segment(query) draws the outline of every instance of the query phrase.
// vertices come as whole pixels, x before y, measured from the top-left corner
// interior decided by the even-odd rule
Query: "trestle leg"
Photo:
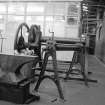
[[[85,48],[81,48],[80,52],[76,51],[75,51],[73,55],[72,62],[71,61],[69,69],[66,73],[66,75],[65,79],[68,80],[68,79],[71,80],[75,80],[84,81],[85,85],[88,86],[88,82],[97,82],[97,80],[92,80],[88,78],[88,63],[87,58],[88,60],[87,55],[87,53]],[[73,71],[73,69],[72,69],[74,64],[75,64],[78,63],[80,63],[81,67],[81,68],[80,72],[83,77],[84,78],[73,78],[69,76]],[[78,57],[78,52],[80,57],[79,58],[79,62],[78,62],[77,57],[78,59],[77,55]]]
[[[40,85],[42,81],[46,78],[52,79],[55,83],[58,89],[59,95],[62,100],[64,100],[64,98],[61,86],[60,81],[58,75],[58,73],[57,68],[58,70],[57,66],[56,53],[56,51],[54,50],[49,50],[45,51],[45,53],[44,60],[42,65],[42,69],[40,73],[38,81],[35,88],[35,91],[38,91]],[[54,78],[53,78],[49,76],[44,76],[44,75],[46,68],[48,60],[48,59],[51,55],[53,62],[54,76]]]
[[[83,79],[84,79],[85,85],[88,85],[87,76],[85,72],[85,52],[84,52],[84,48],[81,48],[80,52],[77,51],[74,51],[73,58],[72,58],[72,62],[70,64],[69,70],[67,71],[67,73],[66,73],[66,78],[65,79],[68,79],[70,74],[73,72],[73,69],[72,68],[73,68],[74,64],[76,64],[76,63],[80,63],[81,66],[81,69],[80,72],[83,77]],[[79,55],[80,57],[79,57],[79,62],[77,60],[78,59],[78,55]],[[72,78],[70,78],[71,80]],[[79,53],[79,54],[78,54]]]

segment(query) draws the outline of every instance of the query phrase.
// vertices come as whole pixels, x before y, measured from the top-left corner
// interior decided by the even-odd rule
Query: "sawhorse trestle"
[[[45,50],[44,58],[41,70],[38,81],[35,88],[35,91],[38,91],[38,89],[41,83],[44,79],[48,78],[52,80],[53,80],[53,81],[56,85],[58,89],[59,95],[62,100],[64,100],[64,97],[61,86],[58,74],[58,73],[57,69],[58,71],[57,65],[56,52],[55,47],[53,46],[47,46],[47,48],[43,50]],[[45,75],[46,68],[49,56],[50,57],[52,57],[53,67],[54,73],[54,77],[48,76]]]

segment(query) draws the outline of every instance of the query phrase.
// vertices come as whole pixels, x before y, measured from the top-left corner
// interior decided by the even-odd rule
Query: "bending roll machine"
[[[88,85],[88,82],[97,82],[97,80],[93,80],[88,78],[88,74],[92,72],[89,72],[88,69],[88,61],[87,57],[88,57],[86,44],[85,40],[80,38],[76,39],[70,38],[56,38],[55,36],[55,40],[53,37],[52,40],[53,38],[52,42],[55,44],[52,44],[54,48],[55,52],[58,51],[74,51],[73,58],[72,56],[72,61],[69,62],[69,68],[66,72],[59,70],[57,71],[60,73],[65,73],[66,75],[64,79],[67,80],[77,80],[84,81],[85,85]],[[70,74],[72,74],[74,69],[73,68],[74,65],[77,64],[79,63],[81,67],[81,68],[79,71],[77,67],[77,69],[79,72],[83,77],[84,78],[74,78],[70,77]],[[40,41],[42,41],[42,45],[46,45],[46,43],[45,43],[49,38],[50,37],[45,37]],[[46,71],[52,72],[51,71],[51,70],[46,69]]]

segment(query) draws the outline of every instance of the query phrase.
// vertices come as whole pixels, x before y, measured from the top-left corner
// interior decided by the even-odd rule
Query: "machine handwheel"
[[[16,35],[14,43],[14,50],[17,50],[19,46],[19,44],[21,45],[20,48],[24,47],[22,43],[23,42],[25,42],[24,39],[23,35],[24,37],[24,33],[29,32],[29,28],[27,24],[25,23],[23,23],[19,25],[17,31],[16,30]],[[21,42],[19,43],[19,40],[21,39]],[[20,37],[21,37],[22,38],[20,38]]]

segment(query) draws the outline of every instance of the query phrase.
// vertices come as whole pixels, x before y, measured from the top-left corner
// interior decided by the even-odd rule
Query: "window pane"
[[[11,36],[9,35],[14,36],[16,33],[17,29],[20,23],[21,24],[23,21],[24,23],[24,16],[20,16],[8,15],[8,21],[6,27],[6,33],[8,37],[8,35]]]
[[[54,14],[57,15],[64,15],[65,13],[65,3],[55,3],[54,6]]]
[[[59,22],[61,21],[57,22],[59,21],[55,22],[54,23],[54,36],[59,37],[65,37],[65,26],[64,28],[65,22]]]
[[[54,16],[54,33],[56,37],[65,37],[65,17],[63,16]]]
[[[15,23],[19,22],[19,23],[24,21],[24,16],[18,16],[12,15],[8,15],[8,22],[17,22]]]
[[[12,3],[8,5],[8,13],[11,14],[15,14],[24,15],[25,7],[24,9],[24,4],[18,3]]]
[[[5,15],[0,15],[0,34],[1,32],[4,36],[5,30],[5,19],[6,21],[5,17],[6,19]]]
[[[45,27],[45,35],[47,36],[51,36],[51,33],[50,35],[49,31],[53,31],[54,32],[54,36],[59,37],[64,37],[65,33],[64,35],[65,29],[64,31],[65,27],[64,29],[65,25],[65,18],[62,16],[46,16],[45,22],[46,20],[45,24],[46,22]]]
[[[53,15],[54,13],[54,4],[52,3],[47,3],[46,6],[46,15]]]
[[[18,16],[12,15],[8,15],[8,20],[6,26],[6,34],[7,38],[8,39],[4,40],[3,47],[3,52],[6,53],[13,53],[14,51],[14,42],[16,34],[17,29],[20,24],[24,21],[24,16]]]
[[[74,25],[78,25],[78,20],[79,22],[78,17],[74,17],[70,16],[72,17],[68,16],[67,19],[67,25],[72,25],[70,26]]]
[[[78,37],[79,32],[78,34],[79,30],[80,14],[80,2],[68,2],[70,3],[66,4],[67,8],[67,16],[66,20],[67,18],[66,22],[65,33],[66,31],[65,35],[66,33],[66,37],[73,38],[78,38]]]
[[[30,26],[33,24],[38,25],[40,25],[42,33],[43,33],[43,28],[44,20],[44,16],[27,16],[26,19],[27,24]]]
[[[44,14],[45,9],[45,5],[44,4],[36,3],[28,3],[27,8],[27,14],[31,15],[35,15],[38,14],[36,15],[40,14],[38,15]]]
[[[77,26],[72,27],[74,26],[67,26],[66,29],[66,37],[69,38],[78,38],[78,33],[79,35],[78,31],[79,33],[79,26],[75,25]]]
[[[6,12],[6,4],[0,3],[0,13],[5,14]]]
[[[65,16],[54,16],[54,21],[63,22],[65,21]]]
[[[53,22],[54,20],[53,16],[46,16],[45,21],[48,22]]]
[[[78,16],[79,15],[80,7],[80,3],[76,2],[70,2],[68,5],[68,15],[71,16]]]
[[[53,30],[54,26],[54,17],[52,16],[46,16],[45,21],[45,36],[48,36],[52,35],[48,32],[51,31],[55,31]]]

